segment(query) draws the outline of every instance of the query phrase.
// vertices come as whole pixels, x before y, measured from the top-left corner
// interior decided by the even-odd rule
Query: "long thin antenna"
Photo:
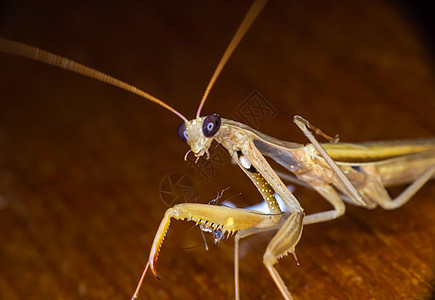
[[[262,10],[267,1],[268,0],[256,0],[251,6],[245,17],[232,39],[223,55],[216,68],[208,84],[204,93],[197,112],[196,117],[199,117],[203,106],[208,96],[210,91],[225,65],[235,49],[250,27],[258,15]]]
[[[89,67],[75,62],[71,60],[51,53],[44,50],[21,43],[1,38],[0,39],[0,51],[2,52],[27,58],[71,71],[109,84],[120,88],[149,100],[165,108],[178,116],[186,122],[188,121],[184,116],[173,108],[157,98],[135,87],[113,77]]]

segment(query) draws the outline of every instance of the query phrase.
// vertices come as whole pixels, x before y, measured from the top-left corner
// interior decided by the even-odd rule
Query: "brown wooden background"
[[[166,208],[159,196],[159,184],[169,173],[182,172],[192,178],[201,202],[207,203],[220,190],[231,186],[223,198],[242,192],[235,200],[241,205],[260,202],[259,194],[237,168],[227,163],[207,182],[182,160],[188,147],[177,139],[176,130],[180,120],[163,109],[117,89],[74,74],[23,59],[0,54],[0,299],[127,299],[132,295],[143,268],[156,230]],[[385,1],[352,1],[352,5],[341,1],[290,3],[282,1],[269,3],[232,58],[211,93],[203,114],[214,112],[243,121],[237,114],[237,109],[254,90],[258,90],[277,112],[276,117],[260,119],[260,130],[279,138],[304,143],[305,139],[292,122],[292,115],[300,114],[330,134],[339,133],[343,141],[355,142],[435,136],[435,77],[431,52],[426,47],[423,33],[400,7]],[[0,35],[60,54],[108,73],[135,85],[165,100],[190,118],[194,116],[202,93],[217,62],[249,6],[249,2],[229,3],[193,1],[114,4],[103,1],[86,4],[58,1],[26,1],[4,5],[1,12]],[[435,246],[435,184],[431,182],[407,205],[395,211],[366,210],[349,206],[345,216],[332,222],[307,226],[297,249],[301,267],[290,258],[283,259],[277,268],[296,299],[429,299],[434,292]],[[202,243],[197,229],[178,221],[173,223],[165,241],[158,264],[161,282],[148,275],[141,292],[141,299],[233,299],[233,241],[229,240],[206,252],[203,246],[185,251],[186,240]],[[279,299],[279,294],[262,263],[262,256],[270,234],[244,240],[240,274],[242,299]],[[298,187],[295,193],[308,213],[328,208],[328,204],[313,192]]]

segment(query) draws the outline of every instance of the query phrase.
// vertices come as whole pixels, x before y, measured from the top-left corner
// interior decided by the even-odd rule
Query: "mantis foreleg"
[[[200,225],[202,230],[210,232],[215,235],[215,241],[218,242],[222,238],[240,230],[243,230],[255,227],[262,228],[270,227],[276,225],[270,214],[265,214],[260,212],[249,210],[232,208],[220,206],[213,206],[204,204],[182,203],[168,209],[165,214],[161,222],[153,242],[148,261],[150,267],[154,275],[157,276],[155,268],[155,264],[164,238],[169,227],[171,219],[186,220],[195,222]]]

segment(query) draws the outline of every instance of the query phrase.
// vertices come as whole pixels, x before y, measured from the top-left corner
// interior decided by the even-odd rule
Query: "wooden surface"
[[[229,186],[222,199],[241,193],[235,200],[241,206],[261,201],[259,194],[240,170],[226,161],[213,173],[209,168],[206,178],[182,159],[188,147],[177,138],[176,129],[181,120],[159,107],[102,83],[28,60],[0,54],[0,299],[126,299],[131,297],[144,266],[154,235],[167,207],[160,198],[160,183],[170,173],[181,173],[191,177],[199,202],[206,203]],[[424,34],[402,10],[386,1],[363,1],[297,4],[284,1],[269,3],[234,54],[212,91],[203,113],[217,112],[222,116],[244,121],[238,110],[255,89],[277,114],[259,119],[259,130],[278,138],[305,143],[304,137],[292,122],[292,115],[302,115],[331,135],[338,133],[343,141],[350,142],[427,137],[435,135],[435,77],[431,53],[425,46]],[[192,2],[152,4],[137,1],[123,5],[98,2],[91,4],[57,1],[29,1],[4,5],[1,13],[0,36],[31,44],[86,64],[133,84],[163,99],[192,119],[206,85],[220,57],[248,8],[250,3],[212,3]],[[292,257],[282,259],[278,268],[295,299],[429,299],[434,292],[435,248],[435,184],[431,181],[407,205],[395,211],[369,210],[347,206],[346,215],[335,221],[305,227],[302,239],[296,249],[301,265],[297,267]],[[229,239],[205,252],[198,228],[189,231],[192,224],[175,221],[166,237],[157,266],[162,282],[147,274],[140,299],[230,299],[234,297],[233,276],[233,241]],[[243,240],[240,276],[242,299],[279,299],[280,295],[262,264],[262,256],[271,234]],[[313,192],[298,187],[295,193],[307,213],[328,209],[328,204]],[[189,250],[187,245],[200,245]]]

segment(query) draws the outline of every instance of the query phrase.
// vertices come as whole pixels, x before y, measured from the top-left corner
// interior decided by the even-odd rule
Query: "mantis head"
[[[183,122],[178,128],[178,135],[181,140],[185,142],[190,146],[191,150],[197,158],[198,158],[207,153],[207,156],[209,156],[208,150],[210,146],[214,136],[219,130],[221,123],[221,119],[218,114],[212,114],[205,117],[198,117],[192,120]]]

